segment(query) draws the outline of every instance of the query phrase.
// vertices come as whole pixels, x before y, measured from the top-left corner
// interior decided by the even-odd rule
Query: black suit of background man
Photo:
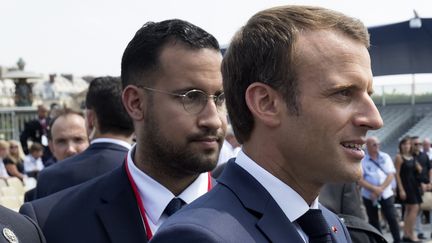
[[[83,152],[59,162],[42,171],[38,179],[35,198],[40,198],[97,177],[111,171],[120,166],[130,148],[132,141],[133,126],[130,118],[123,106],[121,100],[121,82],[119,78],[111,77],[99,77],[91,81],[86,98],[86,119],[87,129],[90,133],[89,136],[92,141],[90,146]]]

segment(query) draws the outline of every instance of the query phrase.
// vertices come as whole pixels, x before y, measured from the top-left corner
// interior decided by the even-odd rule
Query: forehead
[[[69,114],[67,115],[58,117],[56,121],[54,123],[51,129],[52,138],[55,139],[61,138],[65,138],[77,136],[81,136],[86,135],[85,121],[83,117],[79,115],[75,114]]]
[[[297,70],[299,79],[312,80],[318,85],[335,83],[342,86],[346,80],[359,81],[359,85],[365,85],[368,89],[372,89],[372,76],[370,58],[367,48],[359,41],[354,40],[341,32],[333,30],[315,30],[301,33],[295,45],[294,50]]]
[[[217,50],[206,48],[196,49],[192,49],[179,43],[168,45],[162,49],[159,59],[160,65],[157,81],[154,85],[161,87],[184,88],[188,87],[192,88],[196,88],[204,90],[209,89],[221,89],[222,85],[222,77],[220,69],[221,65],[222,57],[221,53]]]

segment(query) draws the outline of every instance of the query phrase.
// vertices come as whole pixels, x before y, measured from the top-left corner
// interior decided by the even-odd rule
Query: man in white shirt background
[[[396,170],[393,161],[389,155],[379,150],[380,143],[377,137],[369,137],[366,141],[367,154],[365,156],[362,161],[363,175],[359,182],[360,186],[362,186],[361,192],[368,217],[369,223],[381,232],[379,217],[379,205],[389,225],[394,242],[400,242],[400,230],[394,203],[395,196],[393,192],[391,184],[395,177]]]

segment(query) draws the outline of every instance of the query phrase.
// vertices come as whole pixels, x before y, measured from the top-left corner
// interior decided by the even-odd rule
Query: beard
[[[201,173],[211,171],[216,167],[220,150],[222,146],[224,135],[222,131],[203,129],[198,133],[190,135],[183,139],[183,143],[174,141],[165,136],[159,127],[158,123],[151,114],[146,116],[145,127],[142,137],[144,142],[142,147],[145,157],[144,156],[145,163],[150,163],[153,168],[157,168],[161,174],[162,173],[167,174],[173,177],[179,177],[193,175],[197,175]],[[200,150],[194,149],[191,143],[205,136],[218,136],[218,148],[214,149]]]

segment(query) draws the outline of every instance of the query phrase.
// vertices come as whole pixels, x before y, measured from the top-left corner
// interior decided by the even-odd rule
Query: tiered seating
[[[375,136],[379,138],[383,142],[392,138],[390,137],[394,134],[400,133],[403,128],[412,120],[414,110],[413,110],[412,106],[408,105],[391,105],[389,106],[380,107],[379,110],[384,122],[384,126],[378,130],[368,132],[368,136]]]
[[[400,137],[400,139],[407,135],[414,136],[419,136],[421,139],[426,138],[432,138],[432,112],[427,114],[418,122],[405,133]]]

